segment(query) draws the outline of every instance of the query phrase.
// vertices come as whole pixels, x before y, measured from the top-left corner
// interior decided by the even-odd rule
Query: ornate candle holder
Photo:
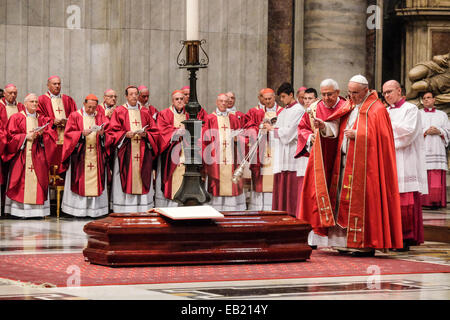
[[[202,46],[206,41],[203,40],[199,41],[180,41],[183,46],[177,58],[177,63],[180,69],[188,69],[190,76],[189,75],[190,85],[190,94],[189,101],[185,108],[189,115],[189,119],[183,122],[187,132],[189,132],[190,141],[185,141],[189,144],[185,149],[185,166],[186,168],[181,187],[175,195],[174,200],[180,204],[187,206],[195,206],[202,205],[210,201],[211,197],[205,188],[201,173],[202,165],[201,147],[197,143],[201,137],[201,130],[203,122],[196,118],[201,109],[200,105],[197,98],[197,73],[200,68],[207,68],[209,62],[209,58]],[[182,58],[183,51],[186,51],[185,58]],[[199,57],[202,51],[203,57]]]

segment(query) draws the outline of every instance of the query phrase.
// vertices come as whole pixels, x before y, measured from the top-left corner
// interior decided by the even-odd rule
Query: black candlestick
[[[185,148],[185,172],[182,183],[180,188],[174,197],[175,201],[184,206],[195,206],[202,205],[210,201],[211,197],[205,188],[201,173],[202,167],[201,147],[197,143],[201,137],[201,130],[203,122],[197,119],[198,114],[201,108],[197,98],[197,78],[196,74],[200,68],[206,68],[210,60],[201,45],[205,43],[205,39],[201,41],[182,41],[183,47],[178,57],[177,62],[180,68],[187,69],[190,74],[190,92],[189,101],[185,108],[189,115],[189,119],[183,122],[187,132],[189,133],[187,144]],[[181,54],[186,47],[186,60],[180,58]],[[200,49],[206,57],[200,61]]]

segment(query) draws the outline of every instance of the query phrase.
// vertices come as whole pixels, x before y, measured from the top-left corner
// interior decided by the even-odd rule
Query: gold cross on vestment
[[[343,188],[346,189],[347,189],[347,194],[345,200],[349,200],[350,198],[350,194],[352,187],[352,175],[349,175],[348,180],[349,180],[349,184],[348,186],[344,185]]]
[[[319,209],[322,211],[320,212],[325,212],[326,222],[329,222],[329,218],[328,214],[327,214],[330,209],[330,207],[325,207],[326,205],[325,199],[323,196],[322,199],[321,197],[324,208]]]
[[[357,241],[357,232],[362,232],[362,229],[361,228],[357,228],[358,221],[358,217],[355,217],[355,225],[354,229],[352,228],[349,229],[351,233],[352,231],[356,232],[354,234],[354,238],[353,242],[356,243]]]

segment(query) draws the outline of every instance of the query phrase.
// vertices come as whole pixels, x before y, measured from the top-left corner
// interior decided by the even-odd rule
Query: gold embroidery
[[[96,132],[93,132],[86,137],[85,164],[84,162],[85,182],[85,197],[95,197],[99,196],[98,187],[98,172],[97,143],[97,136]],[[87,116],[83,116],[83,126],[84,130],[92,128],[95,124],[95,117]]]
[[[25,176],[24,199],[24,204],[30,204],[35,205],[37,202],[37,187],[38,183],[32,158],[32,147],[33,143],[27,140],[25,148],[26,155],[25,170]],[[33,117],[26,117],[26,132],[29,133],[33,131],[34,129],[38,127],[38,119]]]
[[[232,162],[233,163],[232,149],[233,145],[231,142],[231,129],[229,117],[217,116],[219,129],[219,137],[220,157],[219,161],[220,181],[220,196],[233,196],[233,186],[232,182],[233,168]]]
[[[132,151],[131,155],[132,167],[132,194],[137,195],[143,195],[143,186],[141,172],[141,152],[140,148],[141,142],[141,138],[136,135],[131,139]],[[139,109],[134,110],[128,109],[130,125],[131,131],[136,131],[142,129],[141,113]]]

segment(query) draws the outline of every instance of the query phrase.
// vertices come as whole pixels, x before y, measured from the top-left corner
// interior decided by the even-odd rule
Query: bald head
[[[228,98],[227,94],[219,94],[216,101],[216,105],[219,110],[219,111],[224,112],[227,110],[228,106],[228,102],[229,98]]]
[[[56,76],[55,76],[48,78],[47,86],[49,90],[52,94],[56,96],[60,94],[61,88],[61,81],[60,77]]]
[[[38,97],[36,94],[32,93],[31,93],[27,95],[24,100],[24,104],[28,112],[28,113],[33,114],[36,112],[38,105]]]
[[[117,101],[117,95],[115,91],[111,89],[109,89],[104,92],[104,102],[107,107],[112,107],[116,105]]]
[[[15,85],[8,85],[4,90],[4,96],[6,101],[10,104],[15,104],[17,99],[18,91]]]
[[[383,86],[383,95],[385,99],[389,105],[392,105],[398,102],[402,99],[402,91],[401,86],[399,82],[395,80],[388,80]]]
[[[226,94],[228,97],[229,98],[228,103],[228,108],[233,108],[235,104],[235,99],[236,101],[235,95],[234,93],[230,91],[231,92],[227,92]]]

